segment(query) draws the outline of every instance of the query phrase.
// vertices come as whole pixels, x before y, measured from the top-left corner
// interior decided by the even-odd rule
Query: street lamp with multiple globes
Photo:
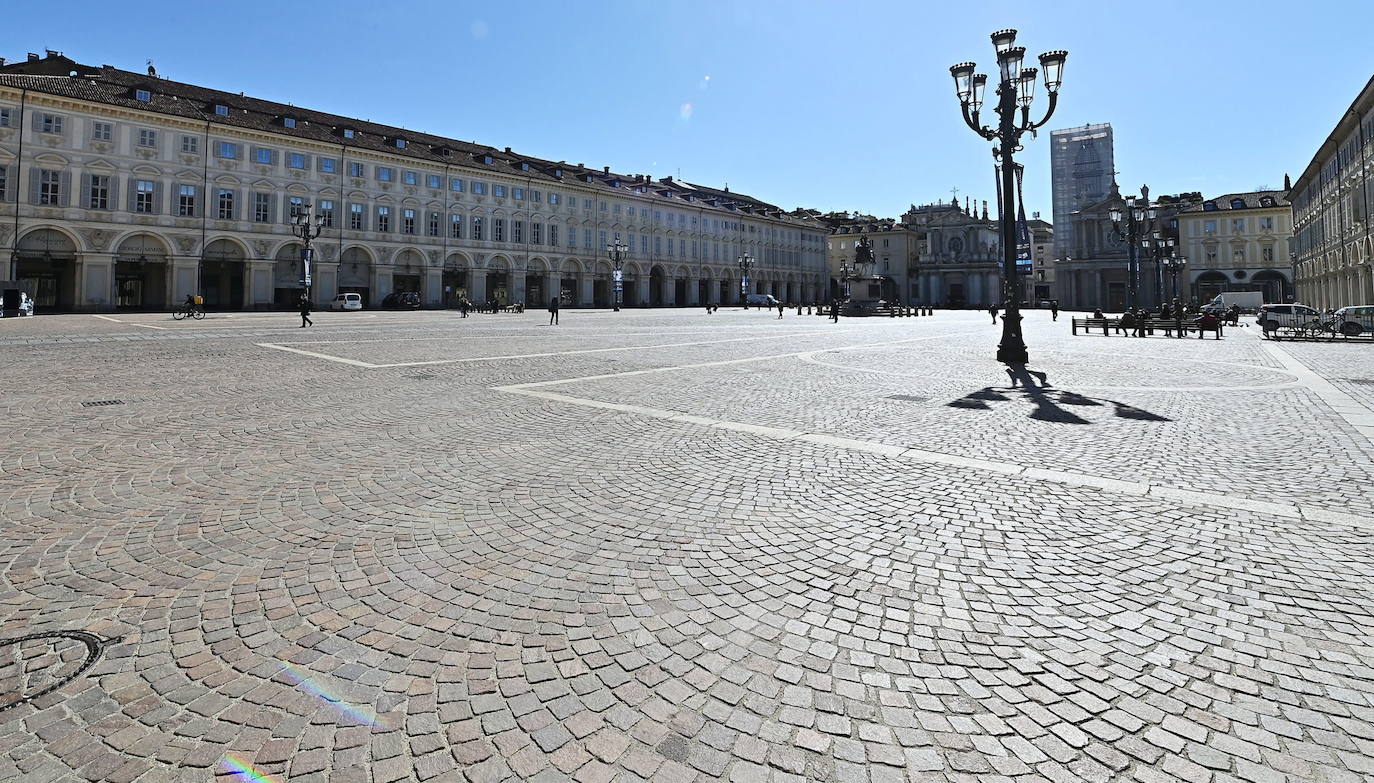
[[[623,284],[623,277],[622,264],[624,256],[628,254],[630,248],[622,244],[617,232],[614,236],[613,243],[607,244],[606,249],[609,257],[613,263],[614,311],[619,312],[621,307]]]
[[[748,295],[750,292],[750,286],[749,273],[755,263],[755,259],[750,254],[746,248],[739,257],[737,261],[741,274],[741,294],[744,306],[748,309]]]
[[[1162,260],[1164,270],[1170,274],[1171,280],[1171,298],[1178,298],[1178,274],[1183,271],[1186,266],[1187,259],[1183,256],[1176,256],[1172,254]]]
[[[292,233],[301,239],[304,245],[301,253],[303,294],[306,301],[311,301],[313,250],[310,243],[319,236],[322,231],[326,219],[324,215],[316,215],[313,204],[300,204],[292,218]]]
[[[1149,236],[1141,240],[1141,247],[1154,262],[1155,281],[1155,304],[1162,306],[1164,302],[1163,293],[1163,259],[1174,252],[1176,241],[1173,237],[1165,237],[1163,231],[1156,228]]]
[[[1055,109],[1067,52],[1060,49],[1039,55],[1040,69],[1022,67],[1026,48],[1014,46],[1016,30],[1006,29],[991,34],[1000,70],[997,112],[999,121],[996,128],[982,125],[979,120],[987,76],[975,73],[976,65],[970,61],[950,67],[964,120],[971,129],[987,140],[997,142],[992,153],[1000,165],[1001,182],[1001,225],[1003,260],[1003,285],[1006,311],[1003,321],[1002,339],[997,352],[997,360],[1009,364],[1024,364],[1029,360],[1021,330],[1020,287],[1017,277],[1017,245],[1014,153],[1022,148],[1020,141],[1023,134],[1029,132],[1034,136],[1036,130],[1047,123]],[[1042,69],[1049,102],[1044,117],[1037,122],[1031,122],[1030,111],[1036,79]]]
[[[1127,307],[1133,307],[1137,304],[1139,277],[1139,257],[1137,249],[1138,238],[1143,234],[1152,234],[1154,227],[1154,222],[1158,216],[1158,210],[1149,204],[1148,198],[1139,200],[1134,196],[1125,198],[1125,209],[1114,207],[1110,209],[1109,214],[1116,236],[1126,241],[1128,248]],[[1148,240],[1140,243],[1146,248],[1150,245]]]

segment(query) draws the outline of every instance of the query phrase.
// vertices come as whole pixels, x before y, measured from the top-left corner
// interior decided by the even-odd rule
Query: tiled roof
[[[201,122],[286,135],[317,142],[408,157],[434,165],[457,164],[484,166],[512,175],[552,183],[574,179],[585,185],[632,190],[641,188],[644,196],[686,201],[712,209],[705,199],[715,200],[715,208],[737,207],[749,213],[822,228],[812,216],[791,213],[747,195],[664,178],[658,181],[559,161],[544,160],[503,149],[221,91],[110,67],[83,65],[52,51],[46,57],[0,66],[0,85],[97,103],[176,116]],[[142,89],[151,93],[150,101],[138,101],[134,91]],[[294,129],[282,124],[287,116],[296,120]],[[216,114],[216,105],[228,107],[228,115]],[[344,138],[343,129],[354,129],[354,138]],[[406,140],[405,148],[396,147],[397,138]]]
[[[1181,211],[1183,213],[1194,213],[1208,211],[1224,211],[1240,209],[1270,209],[1278,207],[1286,207],[1290,205],[1283,190],[1267,190],[1251,192],[1233,193],[1218,196],[1201,202]],[[1261,205],[1261,198],[1270,197],[1274,202],[1270,205]],[[1239,200],[1244,205],[1240,207],[1233,206],[1232,202]],[[1207,209],[1207,203],[1215,203],[1215,209]]]

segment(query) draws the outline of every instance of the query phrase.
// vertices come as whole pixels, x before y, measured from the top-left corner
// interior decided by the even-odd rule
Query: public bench
[[[1201,339],[1205,332],[1212,332],[1217,340],[1223,335],[1223,326],[1220,320],[1213,326],[1205,327],[1196,321],[1190,318],[1179,321],[1172,319],[1148,318],[1143,320],[1144,328],[1147,335],[1153,334],[1157,331],[1167,333],[1180,330],[1184,335],[1195,331]],[[1072,318],[1072,334],[1076,336],[1081,328],[1085,334],[1100,328],[1104,337],[1113,331],[1118,334],[1125,333],[1129,336],[1135,332],[1136,326],[1121,326],[1121,318]]]

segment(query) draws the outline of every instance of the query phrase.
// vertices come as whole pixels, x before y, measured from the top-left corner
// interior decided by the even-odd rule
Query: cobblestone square
[[[0,780],[26,781],[693,781],[1033,781],[1342,782],[1374,779],[1374,353],[1373,346],[1262,341],[1255,327],[1228,329],[1223,340],[1069,336],[1068,314],[1026,313],[1032,364],[1048,381],[1013,384],[993,355],[1000,331],[981,312],[939,311],[934,317],[842,320],[755,311],[564,311],[556,328],[543,312],[460,317],[454,312],[318,313],[307,330],[290,313],[245,313],[180,323],[161,315],[55,316],[0,321],[0,406],[7,448],[0,460]]]

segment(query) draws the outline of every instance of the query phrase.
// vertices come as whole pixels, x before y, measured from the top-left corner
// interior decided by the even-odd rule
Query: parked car
[[[415,292],[392,292],[382,299],[382,307],[393,309],[418,309],[421,305],[419,294]]]
[[[1257,323],[1264,331],[1272,331],[1281,327],[1294,327],[1308,324],[1320,318],[1321,314],[1318,310],[1301,304],[1266,304],[1259,307],[1256,318]]]
[[[6,288],[0,294],[0,317],[21,316],[31,316],[34,312],[34,301],[27,293],[20,289],[14,288]]]
[[[761,306],[771,308],[776,308],[779,304],[778,300],[771,295],[765,294],[751,293],[746,296],[746,301],[749,306]]]
[[[340,293],[329,304],[328,309],[334,311],[359,311],[363,309],[362,298],[360,294],[356,293]]]
[[[1374,333],[1374,305],[1361,305],[1340,308],[1334,312],[1336,328],[1342,334],[1353,337],[1368,333]]]

